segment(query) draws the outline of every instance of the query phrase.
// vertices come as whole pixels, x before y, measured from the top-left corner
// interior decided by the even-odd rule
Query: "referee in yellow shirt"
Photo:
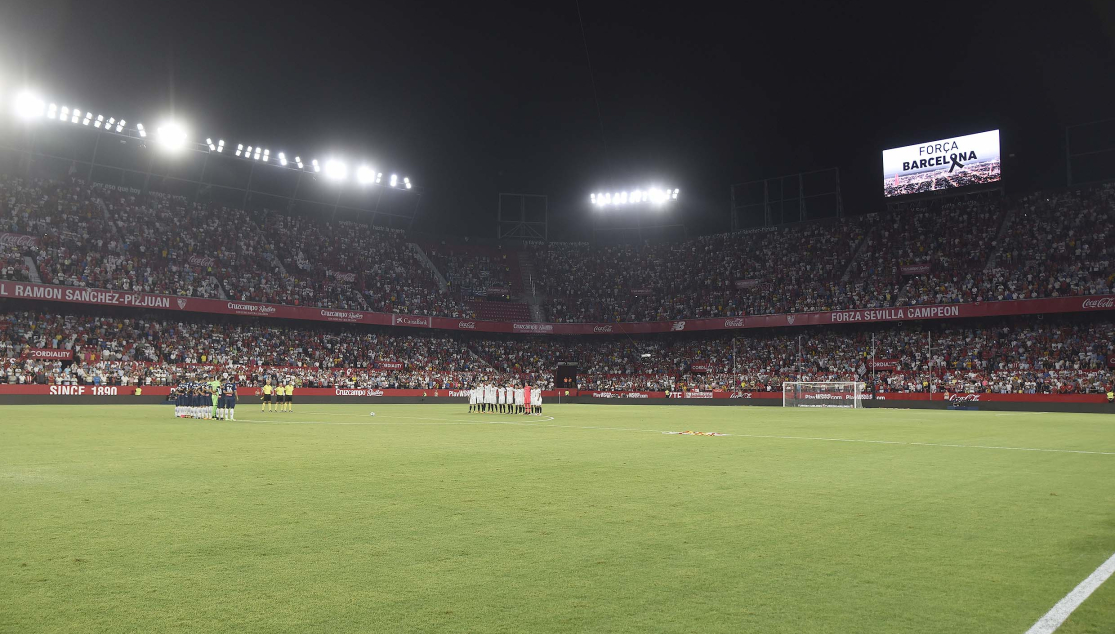
[[[262,393],[261,398],[262,398],[261,411],[271,411],[272,397],[274,390],[270,383],[270,379],[267,379],[262,389]]]
[[[293,411],[293,402],[294,384],[292,379],[287,381],[287,385],[285,387],[285,403],[286,411],[291,412]]]

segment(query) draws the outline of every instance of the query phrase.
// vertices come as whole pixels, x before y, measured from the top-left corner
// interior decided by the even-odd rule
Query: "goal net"
[[[859,382],[783,382],[783,407],[839,407],[862,408],[861,396],[863,384]]]

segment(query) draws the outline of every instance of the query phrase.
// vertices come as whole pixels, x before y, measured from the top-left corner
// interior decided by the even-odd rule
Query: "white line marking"
[[[446,425],[451,424],[484,424],[614,431],[628,431],[667,434],[672,430],[550,424],[544,424],[555,419],[551,416],[540,418],[537,422],[508,420],[494,421],[477,421],[466,419],[449,419],[426,417],[409,417],[389,415],[378,416],[384,418],[429,421],[441,421],[429,423],[352,422],[300,421],[241,419],[233,422],[250,422],[284,424],[360,425],[377,425],[424,424]],[[728,433],[723,436],[762,439],[796,440],[893,445],[950,448],[962,448],[1057,453],[1115,456],[1115,452],[1004,446],[972,445],[945,443],[932,443],[926,442],[836,438]],[[348,416],[363,416],[354,414]]]
[[[1115,553],[1056,604],[1025,633],[1028,634],[1051,634],[1060,627],[1076,608],[1080,606],[1089,596],[1115,572]]]

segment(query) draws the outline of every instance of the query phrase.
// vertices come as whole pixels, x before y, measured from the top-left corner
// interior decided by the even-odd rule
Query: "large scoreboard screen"
[[[889,197],[943,190],[997,182],[1001,177],[999,130],[984,132],[885,150],[882,155],[884,196]]]

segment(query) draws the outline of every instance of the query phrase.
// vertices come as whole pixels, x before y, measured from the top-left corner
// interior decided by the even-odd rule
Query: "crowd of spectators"
[[[451,293],[462,301],[477,297],[495,296],[510,297],[521,287],[521,273],[518,267],[517,252],[452,242],[443,240],[438,242],[428,242],[423,245],[424,252],[446,279]]]
[[[1067,393],[1102,392],[1112,381],[1115,357],[1115,321],[1002,319],[990,324],[944,324],[930,333],[895,325],[876,329],[812,328],[803,334],[774,332],[638,337],[521,337],[459,333],[407,333],[349,325],[286,325],[229,320],[213,322],[199,316],[174,320],[152,315],[133,317],[20,311],[0,313],[0,382],[65,384],[156,385],[172,383],[193,372],[215,369],[252,380],[277,370],[306,387],[421,388],[463,389],[485,382],[525,381],[546,388],[553,387],[560,367],[576,367],[576,388],[594,390],[650,390],[707,389],[779,391],[783,381],[866,381],[879,392],[925,392]],[[73,361],[33,359],[32,349],[71,350]]]
[[[1112,293],[1115,286],[1115,186],[1107,186],[1011,199],[991,196],[924,204],[893,212],[642,245],[596,246],[585,243],[544,243],[523,246],[535,269],[534,282],[550,322],[614,322],[653,321]],[[73,179],[63,182],[0,178],[0,231],[29,237],[34,244],[0,244],[0,277],[25,281],[33,276],[24,258],[31,256],[43,283],[271,303],[473,319],[478,316],[470,297],[504,289],[512,296],[522,289],[518,252],[445,240],[426,244],[426,254],[450,284],[445,290],[403,232],[379,229],[362,223],[231,208],[160,194],[115,190]]]
[[[262,210],[251,212],[156,193],[140,194],[72,181],[26,181],[10,178],[0,179],[0,231],[34,237],[36,245],[5,250],[2,257],[32,255],[43,283],[294,305],[473,318],[474,314],[467,305],[439,292],[432,274],[419,262],[400,233],[377,229],[365,224],[304,219]],[[25,279],[26,270],[0,269],[5,278]]]
[[[0,243],[0,279],[6,279],[18,281],[30,281],[30,277],[29,268],[22,253],[22,249],[16,246]]]
[[[1091,189],[1032,195],[1015,200],[992,196],[926,204],[884,214],[774,229],[706,236],[674,243],[611,247],[556,243],[535,246],[531,256],[537,262],[550,322],[612,322],[734,316],[1104,294],[1115,293],[1115,188],[1111,184]]]

